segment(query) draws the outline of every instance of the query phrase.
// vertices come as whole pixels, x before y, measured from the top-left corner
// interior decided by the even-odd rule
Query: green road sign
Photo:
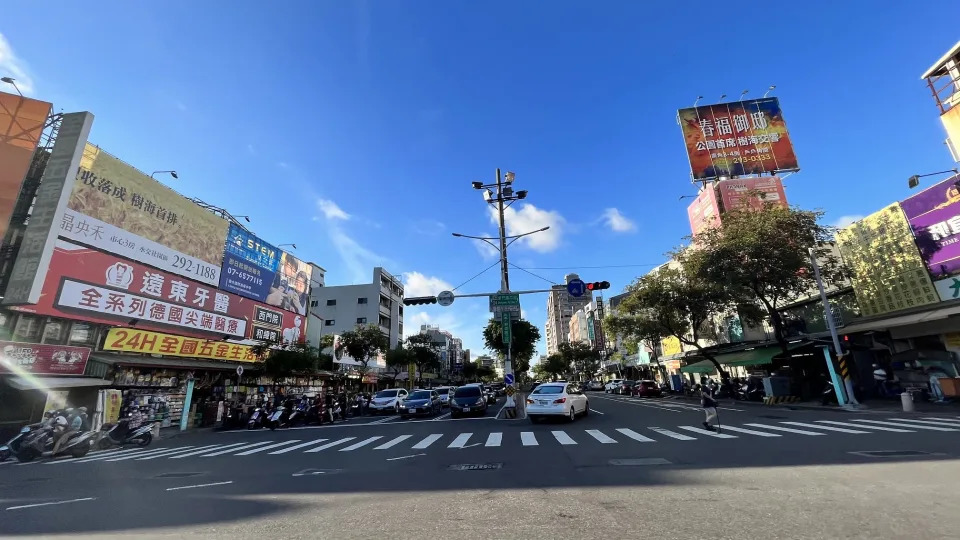
[[[512,337],[512,328],[511,317],[509,312],[505,312],[501,314],[502,335],[502,339],[504,344],[510,344]]]
[[[498,294],[493,296],[493,302],[495,306],[503,306],[514,305],[519,306],[520,304],[519,294]]]

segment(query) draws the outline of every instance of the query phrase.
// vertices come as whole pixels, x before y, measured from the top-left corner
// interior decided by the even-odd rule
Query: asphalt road
[[[590,393],[591,414],[572,423],[560,421],[533,424],[527,420],[497,420],[492,416],[452,420],[448,417],[403,421],[389,417],[356,419],[341,425],[270,431],[187,434],[143,449],[94,453],[82,459],[0,464],[0,536],[163,538],[188,534],[196,538],[411,538],[449,534],[504,538],[589,538],[637,536],[663,538],[955,538],[960,521],[952,497],[959,474],[960,416],[953,414],[904,414],[812,411],[723,403],[720,412],[721,434],[701,431],[702,411],[688,401],[636,399]]]

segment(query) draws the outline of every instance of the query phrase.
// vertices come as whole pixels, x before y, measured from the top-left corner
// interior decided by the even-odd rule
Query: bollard
[[[902,407],[904,412],[914,412],[914,403],[912,395],[910,392],[903,392],[901,395]]]

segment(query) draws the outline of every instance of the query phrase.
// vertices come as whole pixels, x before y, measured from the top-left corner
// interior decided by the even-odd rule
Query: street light
[[[178,179],[178,175],[176,171],[172,170],[163,170],[159,171],[155,171],[149,176],[153,179],[156,174],[167,173],[175,179]]]
[[[8,76],[0,78],[0,81],[12,85],[20,96],[24,97],[22,93],[16,84],[14,79],[11,77]]]
[[[250,223],[251,221],[249,216],[243,215],[239,215],[241,216],[233,216],[236,218],[244,218],[246,222]]]
[[[280,244],[275,247],[278,247],[291,246],[294,248],[292,249],[297,249],[297,246],[295,244],[291,243],[287,243],[285,244]]]
[[[919,175],[913,175],[908,178],[908,185],[910,189],[917,187],[919,184],[919,179],[924,177],[948,173],[959,174],[958,169],[954,168],[954,169]],[[960,182],[960,180],[957,181]]]

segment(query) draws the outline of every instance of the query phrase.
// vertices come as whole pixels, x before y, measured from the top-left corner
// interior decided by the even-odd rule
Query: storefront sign
[[[253,325],[252,339],[253,339],[270,343],[279,343],[281,334],[277,329],[267,328],[257,325]]]
[[[254,321],[258,324],[276,328],[280,328],[282,323],[283,317],[282,313],[263,307],[258,306],[254,312]]]
[[[900,204],[910,224],[917,247],[933,278],[937,279],[960,274],[960,190],[956,185],[960,176],[954,176],[927,189],[905,200]]]
[[[250,346],[178,336],[134,329],[113,328],[109,331],[102,350],[157,354],[168,356],[224,360],[239,362],[254,362],[258,360]]]
[[[83,375],[90,352],[90,348],[55,345],[34,344],[5,341],[0,341],[0,373],[12,373],[20,375],[28,374],[35,375]]]
[[[283,252],[235,224],[231,223],[228,233],[220,282],[220,288],[262,302],[266,300],[280,264]]]

